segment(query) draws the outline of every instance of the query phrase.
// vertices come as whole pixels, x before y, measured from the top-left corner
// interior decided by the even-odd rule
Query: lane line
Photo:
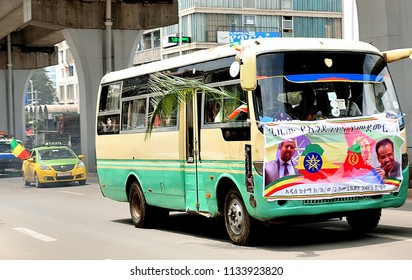
[[[69,191],[60,191],[58,192],[64,193],[77,195],[81,196],[85,194],[83,193],[81,193]]]
[[[47,242],[57,241],[57,239],[47,236],[29,229],[23,227],[20,227],[16,228],[12,228],[15,230],[19,232],[27,235],[40,240]]]

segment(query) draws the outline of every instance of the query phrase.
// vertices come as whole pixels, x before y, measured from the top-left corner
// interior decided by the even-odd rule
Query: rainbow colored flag
[[[30,156],[29,152],[24,148],[22,144],[17,141],[16,139],[12,138],[10,142],[11,150],[14,156],[23,160],[29,158]]]

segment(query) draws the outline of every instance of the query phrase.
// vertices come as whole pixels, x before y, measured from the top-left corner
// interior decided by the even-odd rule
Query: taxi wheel
[[[80,180],[78,181],[79,185],[85,185],[86,184],[86,180]]]
[[[30,186],[30,182],[25,179],[25,176],[23,172],[22,176],[24,184],[24,186]]]
[[[39,188],[43,186],[43,184],[39,182],[39,181],[37,173],[34,173],[34,177],[35,185],[36,188]]]

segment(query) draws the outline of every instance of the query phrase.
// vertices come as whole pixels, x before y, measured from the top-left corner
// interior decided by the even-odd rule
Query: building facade
[[[76,68],[72,54],[66,41],[63,41],[57,45],[58,49],[58,64],[56,67],[56,90],[58,99],[60,104],[74,104],[78,105],[79,97],[79,90],[78,79],[77,75]]]
[[[138,65],[179,55],[213,47],[220,44],[233,43],[241,39],[260,37],[304,37],[343,38],[343,0],[229,0],[225,1],[215,0],[179,0],[179,24],[153,30],[148,30],[144,33],[135,55],[134,64]]]

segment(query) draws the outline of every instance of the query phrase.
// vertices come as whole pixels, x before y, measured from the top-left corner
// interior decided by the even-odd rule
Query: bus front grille
[[[305,200],[303,201],[303,205],[313,205],[328,204],[337,203],[352,202],[368,200],[378,199],[382,197],[381,195],[376,195],[374,196],[368,196],[348,197],[342,197],[327,199],[317,199]]]

